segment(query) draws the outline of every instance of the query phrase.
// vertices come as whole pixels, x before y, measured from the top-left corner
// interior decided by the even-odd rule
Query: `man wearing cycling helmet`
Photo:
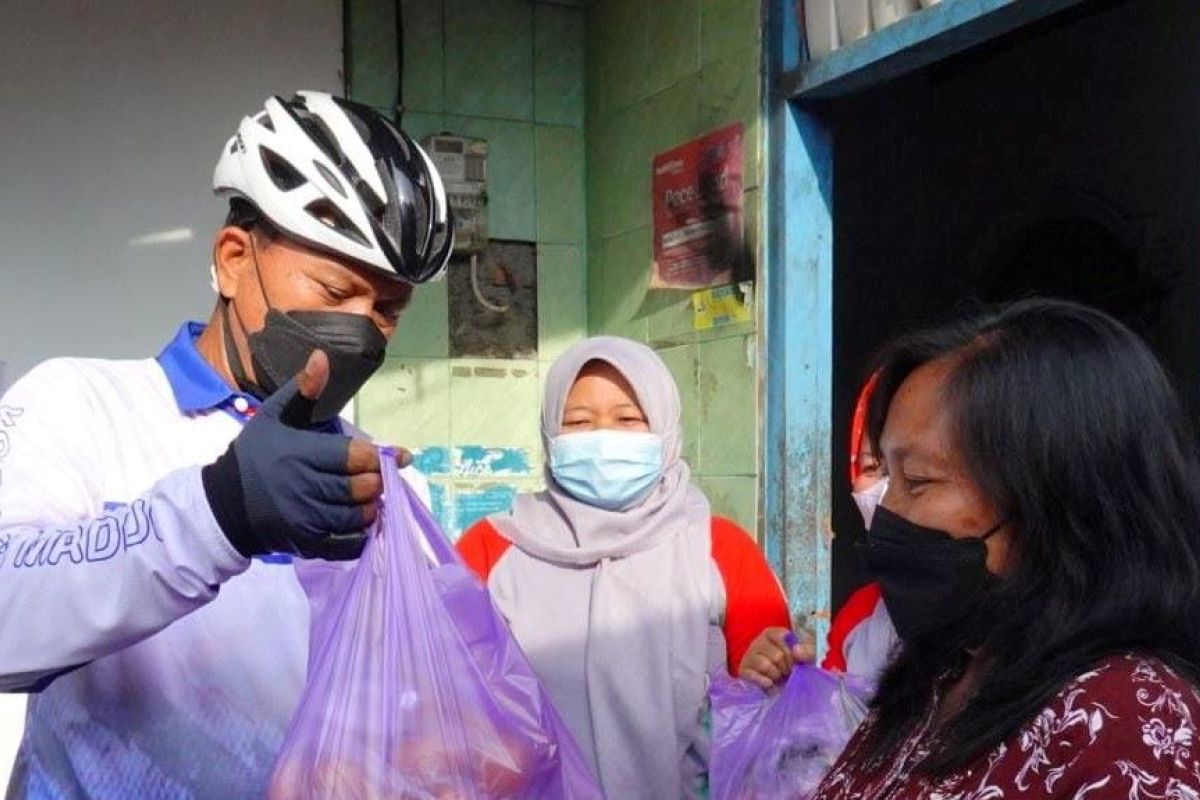
[[[0,401],[0,691],[31,692],[26,729],[8,797],[263,797],[274,759],[304,683],[308,650],[308,608],[293,558],[353,559],[359,555],[382,488],[376,452],[367,442],[347,435],[336,414],[378,367],[414,286],[441,276],[452,248],[453,225],[440,178],[426,154],[409,137],[371,109],[323,94],[303,91],[291,99],[272,98],[225,144],[214,174],[214,191],[230,201],[229,216],[213,240],[214,281],[220,296],[208,325],[188,322],[156,358],[134,361],[55,359],[37,366]]]

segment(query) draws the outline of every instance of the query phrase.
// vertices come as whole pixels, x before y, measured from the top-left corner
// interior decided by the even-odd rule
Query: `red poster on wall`
[[[743,174],[743,126],[738,122],[654,157],[652,169],[654,236],[654,260],[650,286],[654,288],[701,288],[732,281],[735,267],[743,256]]]

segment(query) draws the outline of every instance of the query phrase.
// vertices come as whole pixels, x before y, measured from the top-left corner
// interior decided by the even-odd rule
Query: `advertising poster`
[[[652,167],[654,258],[650,288],[696,289],[731,282],[743,251],[743,174],[743,126],[739,122],[655,156]]]

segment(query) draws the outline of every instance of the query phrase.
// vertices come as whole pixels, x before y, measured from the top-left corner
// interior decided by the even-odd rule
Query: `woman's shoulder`
[[[1066,683],[1017,733],[971,766],[933,784],[939,792],[949,789],[974,797],[1065,798],[1095,800],[1174,798],[1181,800],[1200,798],[1200,751],[1196,750],[1196,722],[1200,720],[1200,699],[1192,682],[1155,657],[1132,654],[1106,657]]]
[[[1200,695],[1195,684],[1156,657],[1137,654],[1125,654],[1107,657],[1070,681],[1055,695],[1028,729],[1040,735],[1072,732],[1085,738],[1089,743],[1104,742],[1107,750],[1116,751],[1145,746],[1155,749],[1155,757],[1161,756],[1165,748],[1173,753],[1174,746],[1186,743],[1187,747],[1181,754],[1189,757],[1196,724],[1200,722]]]
[[[731,551],[736,552],[751,549],[758,550],[757,543],[751,534],[737,522],[729,518],[714,514],[711,518],[711,524],[710,528],[714,551]]]
[[[1106,659],[1094,670],[1077,679],[1075,683],[1082,689],[1098,696],[1110,696],[1114,713],[1126,712],[1131,719],[1136,719],[1143,739],[1148,744],[1166,727],[1171,728],[1177,737],[1187,736],[1189,747],[1195,731],[1195,725],[1200,722],[1200,689],[1192,679],[1181,674],[1158,658],[1145,655],[1130,654]]]
[[[1155,657],[1128,653],[1105,658],[1066,684],[1012,742],[1012,755],[1021,765],[1016,777],[1019,789],[1042,785],[1050,796],[1062,796],[1061,791],[1105,788],[1097,797],[1113,797],[1138,787],[1175,785],[1200,788],[1200,751],[1196,751],[1196,725],[1200,720],[1200,699],[1195,684]]]
[[[885,666],[898,638],[883,603],[881,586],[877,583],[870,583],[853,592],[833,617],[827,638],[826,656],[821,666],[826,669],[878,676]]]
[[[757,577],[762,570],[769,570],[764,553],[755,538],[735,521],[714,514],[711,519],[711,557],[726,580],[747,572]]]
[[[1107,657],[1072,680],[1058,693],[1057,699],[1061,701],[1073,697],[1103,699],[1114,708],[1136,712],[1138,716],[1144,716],[1146,712],[1162,710],[1200,720],[1200,691],[1192,680],[1182,675],[1157,657],[1133,653]]]

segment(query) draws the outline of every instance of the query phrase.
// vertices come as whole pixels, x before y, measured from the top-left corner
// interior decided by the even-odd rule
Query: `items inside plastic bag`
[[[804,800],[811,796],[865,716],[871,687],[865,682],[807,664],[796,665],[784,685],[768,692],[749,682],[725,677],[715,678],[711,688],[713,735],[710,769],[711,800]]]
[[[463,564],[430,515],[384,454],[385,492],[375,529],[360,560],[352,565],[308,561],[296,567],[312,609],[308,682],[277,762],[268,796],[274,800],[344,799],[473,800],[508,798],[552,798],[597,800],[603,796],[584,759],[483,585]]]

